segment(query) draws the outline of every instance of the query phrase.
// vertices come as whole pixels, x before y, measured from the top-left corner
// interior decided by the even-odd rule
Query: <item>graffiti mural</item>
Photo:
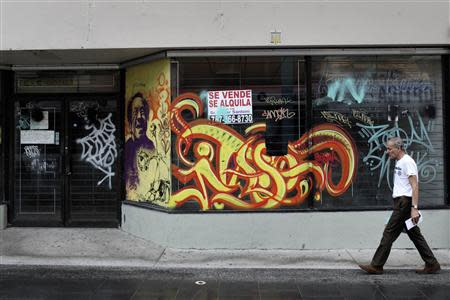
[[[326,191],[329,195],[336,197],[347,191],[352,184],[357,168],[357,153],[354,143],[345,130],[335,124],[325,124],[317,125],[299,139],[288,144],[288,154],[283,156],[267,156],[264,135],[267,126],[263,123],[256,123],[246,128],[244,136],[225,124],[198,118],[203,115],[203,105],[197,94],[187,93],[176,98],[172,103],[170,123],[172,131],[177,136],[174,145],[179,165],[172,164],[172,174],[183,186],[172,194],[169,204],[170,208],[180,207],[191,201],[196,202],[202,210],[219,209],[271,209],[290,206],[299,206],[312,192],[315,200],[320,200],[322,192]],[[193,121],[185,120],[186,114],[190,114]]]
[[[126,138],[125,147],[125,169],[127,200],[147,202],[161,206],[167,206],[170,195],[170,137],[169,114],[170,97],[169,74],[169,60],[163,60],[127,69],[126,90],[126,110],[125,132]]]
[[[404,140],[407,152],[417,163],[419,174],[421,200],[424,206],[440,205],[444,203],[445,195],[445,171],[444,164],[445,148],[444,115],[442,106],[443,90],[441,59],[437,56],[421,56],[387,57],[375,56],[353,57],[333,57],[312,58],[312,124],[331,123],[342,126],[353,139],[360,158],[357,178],[351,188],[351,203],[346,203],[354,207],[374,207],[389,206],[391,202],[393,179],[392,173],[395,163],[389,159],[385,152],[385,144],[388,138],[398,136]],[[316,207],[333,208],[337,205],[332,197],[324,193],[322,202]]]
[[[359,134],[367,139],[369,146],[367,153],[362,159],[365,164],[369,166],[370,170],[379,170],[378,187],[380,187],[384,178],[391,190],[392,188],[392,180],[388,173],[390,169],[391,161],[385,151],[385,145],[388,139],[394,136],[401,137],[405,143],[405,148],[415,160],[417,164],[419,175],[419,181],[423,183],[427,183],[434,180],[437,172],[435,167],[440,165],[439,161],[435,159],[429,159],[427,156],[435,151],[428,134],[428,128],[424,123],[421,116],[417,114],[418,129],[414,125],[413,117],[408,113],[407,118],[409,128],[405,129],[399,127],[397,121],[392,127],[390,124],[376,125],[367,125],[359,123],[355,124],[360,128]],[[418,147],[419,150],[410,150]]]

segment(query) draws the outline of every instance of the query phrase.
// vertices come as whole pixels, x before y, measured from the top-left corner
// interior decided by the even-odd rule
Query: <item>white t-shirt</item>
[[[412,197],[412,186],[410,185],[408,177],[416,174],[418,180],[418,173],[417,166],[415,162],[409,155],[405,154],[400,160],[396,161],[394,172],[394,179],[393,198],[403,196]]]

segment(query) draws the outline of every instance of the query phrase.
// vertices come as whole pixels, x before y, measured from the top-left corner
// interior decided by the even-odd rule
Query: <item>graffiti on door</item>
[[[85,126],[86,131],[90,131],[88,135],[75,141],[82,146],[82,150],[81,159],[91,164],[95,168],[99,170],[105,174],[103,178],[99,180],[97,184],[101,185],[106,179],[110,190],[112,188],[111,179],[116,173],[112,171],[117,154],[117,149],[114,135],[116,128],[112,120],[112,115],[110,112],[107,117],[103,119],[98,119],[98,127],[93,123]]]

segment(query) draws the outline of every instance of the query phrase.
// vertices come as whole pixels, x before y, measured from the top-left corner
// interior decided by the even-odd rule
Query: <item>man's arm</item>
[[[417,176],[416,175],[412,175],[408,177],[409,182],[412,188],[412,200],[411,215],[412,220],[416,225],[418,221],[420,216],[418,210],[419,209],[414,208],[414,206],[418,207],[419,193],[419,189]]]

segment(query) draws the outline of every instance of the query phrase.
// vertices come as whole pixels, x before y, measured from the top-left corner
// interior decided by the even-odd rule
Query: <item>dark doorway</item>
[[[12,190],[13,204],[12,224],[19,226],[91,226],[116,227],[119,223],[120,183],[119,148],[120,126],[117,96],[96,96],[80,95],[69,97],[65,96],[33,97],[27,95],[17,97],[14,101],[14,127],[11,171],[13,178]]]

